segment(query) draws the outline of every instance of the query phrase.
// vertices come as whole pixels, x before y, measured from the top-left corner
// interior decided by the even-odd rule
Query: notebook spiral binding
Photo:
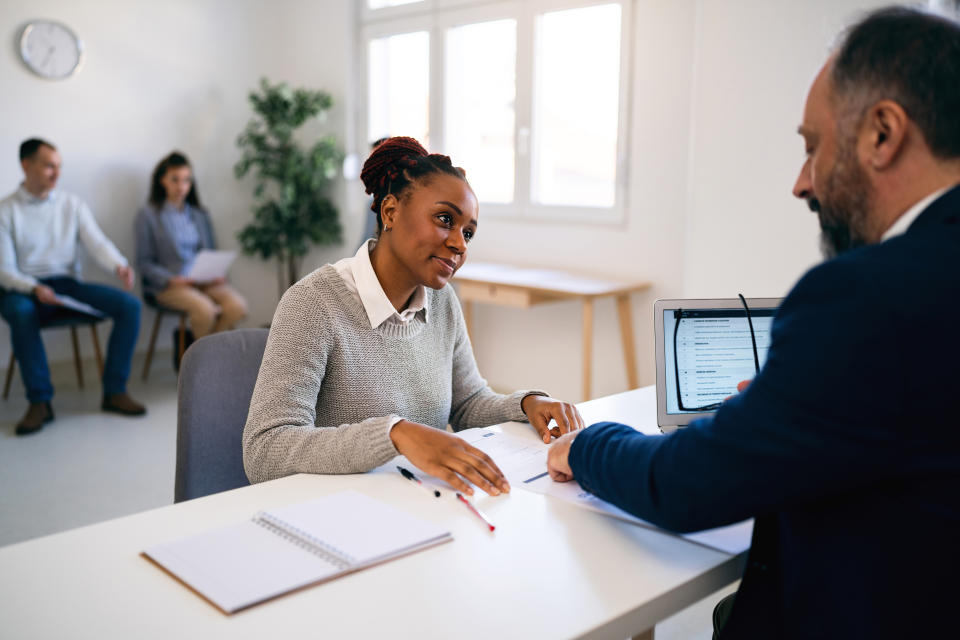
[[[254,522],[290,542],[329,562],[341,570],[346,570],[356,564],[356,560],[350,555],[323,541],[264,512],[260,512],[253,518]]]

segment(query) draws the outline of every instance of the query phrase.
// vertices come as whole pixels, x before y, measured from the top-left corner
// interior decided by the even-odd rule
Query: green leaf
[[[238,180],[253,171],[256,181],[253,188],[254,200],[253,221],[240,230],[237,236],[242,250],[249,255],[285,260],[302,257],[308,253],[311,246],[335,244],[342,240],[342,231],[337,210],[327,196],[330,183],[336,176],[344,155],[333,136],[326,136],[305,147],[295,140],[297,129],[311,119],[320,116],[333,105],[332,97],[325,91],[306,88],[292,88],[284,83],[272,84],[262,77],[258,89],[247,96],[255,115],[236,139],[242,157],[233,168]]]

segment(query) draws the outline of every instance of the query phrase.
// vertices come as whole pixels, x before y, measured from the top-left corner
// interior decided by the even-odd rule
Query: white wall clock
[[[83,44],[69,27],[61,23],[48,20],[34,20],[27,24],[22,33],[20,40],[20,55],[25,65],[36,74],[47,79],[65,79],[74,74],[80,67],[83,61]]]

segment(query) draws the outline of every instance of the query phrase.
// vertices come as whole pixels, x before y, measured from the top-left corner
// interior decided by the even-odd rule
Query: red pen
[[[491,532],[495,530],[495,524],[494,526],[488,517],[479,510],[458,491],[455,496],[468,507],[468,509],[484,522],[489,528]]]

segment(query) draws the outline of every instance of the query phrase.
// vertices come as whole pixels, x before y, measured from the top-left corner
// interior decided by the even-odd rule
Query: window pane
[[[610,207],[615,203],[620,63],[620,5],[612,4],[542,14],[538,19],[535,71],[535,89],[532,133],[533,143],[532,200],[545,204]]]
[[[445,70],[445,150],[463,168],[480,201],[485,202],[507,203],[513,201],[515,160],[514,148],[516,68],[516,20],[499,20],[451,28],[446,33]]]
[[[429,32],[422,31],[374,39],[369,42],[368,131],[370,142],[386,136],[412,136],[428,147],[429,115]]]
[[[423,0],[368,0],[368,7],[373,10],[389,7],[398,6],[420,2]]]

